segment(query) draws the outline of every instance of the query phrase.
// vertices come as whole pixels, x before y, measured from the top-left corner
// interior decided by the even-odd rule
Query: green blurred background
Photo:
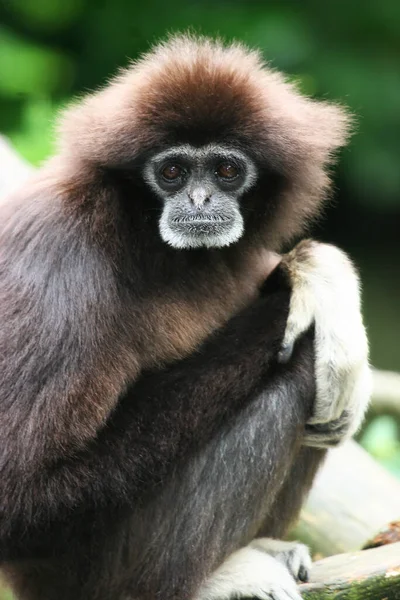
[[[357,130],[349,148],[345,150],[335,178],[336,201],[314,233],[318,238],[338,243],[353,256],[361,270],[364,289],[365,316],[371,341],[372,362],[376,367],[400,371],[399,331],[400,327],[400,279],[399,275],[400,227],[400,0],[382,0],[367,3],[363,0],[264,0],[167,0],[146,1],[128,0],[4,0],[0,5],[0,131],[9,136],[18,150],[37,165],[51,152],[53,121],[56,113],[71,97],[103,84],[112,73],[169,32],[191,28],[196,32],[238,39],[262,49],[266,58],[299,82],[304,92],[324,98],[336,99],[348,105],[358,118]],[[374,423],[364,438],[364,443],[390,468],[400,474],[400,448],[395,425],[389,418]]]

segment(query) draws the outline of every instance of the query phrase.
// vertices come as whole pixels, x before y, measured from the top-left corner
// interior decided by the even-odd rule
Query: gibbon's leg
[[[235,591],[236,595],[244,588],[244,597],[276,599],[300,598],[294,583],[295,580],[304,581],[308,579],[311,563],[311,559],[308,547],[297,542],[287,542],[280,539],[286,534],[289,527],[297,518],[306,495],[311,487],[314,477],[326,454],[326,450],[307,447],[302,447],[295,459],[283,485],[268,510],[267,517],[257,533],[257,537],[245,548],[231,556],[211,577],[202,591],[203,595],[198,600],[212,600],[211,592],[216,593],[215,597],[221,600],[229,595],[222,596],[221,592]],[[263,552],[284,565],[291,576],[288,580],[288,572],[284,578],[282,569],[267,559],[254,554],[253,549]],[[253,581],[246,581],[241,575],[244,569],[249,569],[254,566]],[[278,583],[274,577],[267,580],[266,573],[282,573],[282,586],[278,587]],[[249,593],[257,584],[265,591],[266,595]],[[251,582],[253,588],[249,587]]]
[[[287,478],[276,497],[274,502],[270,509],[266,518],[257,533],[258,538],[264,537],[277,539],[284,538],[287,534],[289,529],[296,521],[299,515],[301,508],[312,485],[314,478],[326,455],[327,451],[321,448],[307,447],[303,446],[297,454]]]
[[[168,600],[206,599],[211,592],[209,577],[230,555],[250,542],[256,534],[276,496],[289,474],[295,457],[299,451],[308,412],[313,401],[315,388],[313,369],[312,331],[299,342],[291,362],[277,379],[272,379],[264,391],[235,419],[234,423],[223,428],[208,445],[176,467],[170,480],[156,498],[136,516],[132,526],[136,536],[137,552],[132,558],[141,579],[139,591],[132,580],[132,598],[160,598]],[[281,590],[280,586],[292,594],[290,598],[298,598],[295,582],[285,565],[253,548],[250,553],[258,565],[250,564],[247,576],[239,570],[232,581],[248,593],[262,583],[265,589]],[[269,563],[257,574],[255,570],[262,563]]]
[[[284,481],[299,450],[306,422],[312,409],[315,390],[313,367],[313,333],[309,332],[299,343],[289,364],[279,368],[265,385],[265,391],[253,399],[242,411],[213,434],[211,441],[181,459],[152,492],[137,502],[132,514],[124,520],[115,515],[105,522],[96,514],[82,515],[82,526],[87,538],[73,540],[60,560],[33,566],[25,580],[25,589],[33,586],[37,591],[36,595],[21,594],[22,600],[110,600],[190,600],[201,597],[201,587],[231,554],[249,543],[257,532]],[[256,550],[251,554],[256,561],[269,564],[261,571],[264,575],[263,585],[272,584],[274,590],[287,589],[295,599],[296,588],[293,578],[285,566],[263,552]],[[154,373],[149,379],[148,391],[162,382]],[[252,567],[246,589],[250,589],[251,576],[256,574]],[[236,575],[243,585],[239,570]],[[23,589],[21,580],[18,589]]]

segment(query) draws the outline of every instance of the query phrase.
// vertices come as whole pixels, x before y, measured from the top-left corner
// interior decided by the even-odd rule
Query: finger
[[[288,363],[293,353],[294,345],[293,341],[289,343],[283,343],[277,357],[278,363],[283,364],[284,364]]]

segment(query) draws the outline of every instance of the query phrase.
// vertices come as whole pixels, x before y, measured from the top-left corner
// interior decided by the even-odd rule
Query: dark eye
[[[231,180],[235,179],[238,175],[239,171],[237,167],[231,163],[225,162],[227,163],[222,163],[217,167],[216,174],[220,177],[227,180]]]
[[[164,179],[168,181],[172,181],[176,180],[182,176],[184,172],[182,168],[182,167],[177,164],[171,164],[164,166],[161,171],[161,173]]]

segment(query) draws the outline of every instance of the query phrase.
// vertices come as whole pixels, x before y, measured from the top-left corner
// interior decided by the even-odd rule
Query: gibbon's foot
[[[290,542],[278,540],[270,538],[257,538],[249,546],[270,555],[285,565],[296,581],[307,582],[309,578],[312,562],[309,549],[306,545],[296,542]]]
[[[201,588],[194,600],[234,600],[238,599],[277,600],[301,600],[295,580],[284,563],[272,556],[263,549],[248,546],[232,554],[211,576]]]
[[[355,270],[347,255],[334,246],[307,240],[297,245],[291,252],[283,257],[282,264],[291,281],[292,293],[286,330],[278,360],[285,363],[289,360],[296,340],[314,324],[315,328],[315,367],[317,391],[313,415],[308,424],[304,443],[309,446],[326,447],[336,445],[356,432],[360,425],[371,394],[371,376],[368,360],[368,343],[361,315],[359,281]]]

